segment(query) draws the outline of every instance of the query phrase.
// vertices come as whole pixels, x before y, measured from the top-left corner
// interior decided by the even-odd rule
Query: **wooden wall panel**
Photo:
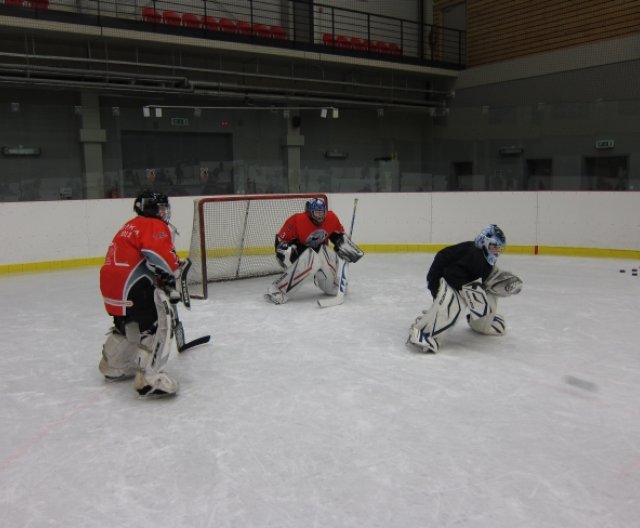
[[[468,67],[497,62],[542,52],[548,52],[572,46],[590,43],[640,32],[640,0],[466,0]],[[461,3],[460,0],[434,0],[434,23],[441,26],[443,9]]]

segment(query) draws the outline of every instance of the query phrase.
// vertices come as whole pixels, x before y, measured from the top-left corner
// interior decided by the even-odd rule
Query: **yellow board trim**
[[[519,246],[513,245],[506,248],[505,254],[517,254],[547,256],[561,256],[591,258],[631,259],[640,259],[640,250],[568,247],[546,246]],[[66,270],[87,267],[96,267],[102,265],[105,257],[95,257],[93,258],[86,258],[11,264],[0,264],[0,275],[23,273]],[[367,253],[435,253],[449,244],[360,244],[361,249]],[[220,257],[237,255],[238,251],[231,248],[220,248],[207,251],[209,256]],[[244,255],[267,255],[273,253],[273,247],[256,247],[244,251]],[[179,252],[180,258],[185,258],[189,252]]]

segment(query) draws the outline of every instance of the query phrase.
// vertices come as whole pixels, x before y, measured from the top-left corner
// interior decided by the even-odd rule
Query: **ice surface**
[[[501,338],[475,335],[462,320],[436,356],[414,353],[405,344],[409,324],[430,302],[424,279],[432,254],[368,255],[350,268],[350,290],[343,306],[319,310],[315,301],[322,293],[310,284],[287,304],[278,307],[262,299],[271,277],[212,285],[210,301],[193,300],[193,311],[181,310],[187,340],[211,333],[212,343],[172,357],[167,369],[181,382],[180,394],[171,400],[138,400],[130,382],[105,384],[96,368],[109,322],[100,300],[97,268],[0,277],[4,345],[0,357],[1,420],[0,455],[0,527],[27,527],[396,528],[461,527],[506,528],[637,528],[640,524],[640,278],[629,273],[636,261],[502,255],[498,264],[525,280],[520,296],[500,300],[499,312],[506,317],[509,333]]]

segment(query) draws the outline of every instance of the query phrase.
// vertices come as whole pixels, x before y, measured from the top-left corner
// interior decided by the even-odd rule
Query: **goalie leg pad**
[[[293,290],[297,288],[308,279],[314,275],[318,265],[315,251],[309,248],[303,251],[295,262],[282,274],[273,282],[264,297],[275,304],[283,304],[287,302],[290,294]]]
[[[505,297],[517,294],[522,290],[523,283],[521,279],[509,271],[503,271],[494,266],[494,268],[484,284],[486,291],[499,297]]]
[[[461,313],[461,302],[459,294],[452,288],[447,283],[444,279],[441,279],[438,294],[434,300],[432,305],[428,310],[424,311],[422,316],[418,317],[414,323],[410,328],[408,342],[417,346],[423,351],[435,353],[439,350],[442,340],[446,334],[456,323]]]
[[[472,313],[467,315],[467,320],[472,330],[481,334],[488,335],[502,335],[506,333],[506,326],[504,318],[496,313],[497,305],[497,298],[494,294],[486,293],[487,303],[487,313],[485,316],[478,318],[474,318]]]
[[[321,247],[318,257],[319,263],[319,268],[314,277],[314,281],[315,285],[328,295],[337,296],[339,285],[339,280],[337,275],[338,263],[338,258],[335,252],[326,245]]]
[[[489,303],[487,293],[479,282],[472,282],[462,286],[460,293],[470,312],[471,319],[477,319],[486,317],[489,311]]]
[[[124,336],[113,328],[103,346],[101,359],[99,365],[99,370],[107,381],[119,381],[132,378],[136,374],[137,358],[137,346],[133,344]]]
[[[154,334],[143,334],[137,352],[138,368],[134,382],[134,388],[141,397],[153,397],[168,396],[176,394],[178,389],[177,381],[164,372],[163,368],[169,359],[172,341],[171,331],[173,318],[173,310],[165,292],[157,288],[154,295],[154,299],[158,316],[157,330]]]

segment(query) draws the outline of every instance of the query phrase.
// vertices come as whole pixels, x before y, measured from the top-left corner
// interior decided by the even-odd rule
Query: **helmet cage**
[[[171,209],[167,195],[163,193],[148,191],[143,191],[136,199],[134,203],[134,210],[138,215],[160,219],[167,223],[169,223],[171,216]]]
[[[306,202],[305,209],[307,214],[313,223],[320,225],[324,220],[326,216],[327,210],[326,204],[324,200],[320,198],[313,198]]]

